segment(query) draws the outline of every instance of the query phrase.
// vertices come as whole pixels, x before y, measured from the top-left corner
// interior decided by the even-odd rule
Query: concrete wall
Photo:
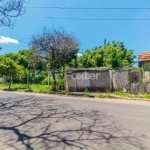
[[[107,91],[107,90],[111,91],[111,86],[110,82],[111,82],[109,71],[110,70],[105,70],[101,71],[97,70],[98,71],[91,70],[89,71],[81,71],[73,72],[75,71],[69,72],[68,71],[65,73],[65,77],[66,81],[65,80],[66,89],[70,91],[84,91],[85,89],[89,89],[91,91]],[[78,78],[76,78],[75,74],[76,74],[80,77]]]
[[[96,73],[100,73],[98,75],[98,79],[96,80],[90,80],[90,86],[91,90],[98,91],[104,91],[104,92],[108,90],[109,91],[111,91],[111,81],[109,71],[110,70],[98,72]]]
[[[130,74],[129,72],[129,77],[130,83],[141,83],[142,81],[142,73],[140,72],[131,72]]]
[[[150,83],[131,83],[131,91],[130,89],[132,95],[133,94],[147,94],[145,93],[150,94]]]
[[[150,61],[145,61],[143,67],[144,71],[150,71]]]
[[[144,74],[145,81],[146,83],[150,83],[150,71],[145,71]]]
[[[128,80],[128,71],[124,70],[110,70],[110,74],[112,82],[112,87],[113,91],[122,90],[126,89],[127,91],[129,83]]]

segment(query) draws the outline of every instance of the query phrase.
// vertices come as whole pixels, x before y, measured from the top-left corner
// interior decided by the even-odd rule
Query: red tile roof
[[[138,56],[139,62],[148,61],[150,61],[150,52],[143,52],[145,53],[140,53]]]

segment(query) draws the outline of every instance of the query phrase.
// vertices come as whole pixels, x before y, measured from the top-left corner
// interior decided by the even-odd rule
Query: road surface
[[[150,150],[150,102],[146,102],[121,100],[97,99],[87,98],[61,97],[59,96],[32,94],[0,91],[0,150],[142,150]]]

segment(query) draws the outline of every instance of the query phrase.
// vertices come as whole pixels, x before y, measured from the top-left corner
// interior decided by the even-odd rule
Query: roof
[[[144,52],[139,54],[139,59],[138,57],[139,61],[139,62],[148,61],[150,61],[150,52]]]
[[[110,69],[110,67],[98,67],[94,68],[72,68],[64,71],[67,72],[77,72],[80,71],[78,72],[83,71],[105,71]]]

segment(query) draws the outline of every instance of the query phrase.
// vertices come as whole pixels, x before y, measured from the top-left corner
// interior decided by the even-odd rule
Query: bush
[[[59,79],[57,82],[57,89],[60,90],[64,90],[65,88],[64,83],[64,79]]]
[[[47,77],[43,79],[42,84],[43,85],[48,85],[48,77]],[[52,80],[51,76],[49,80],[50,84],[51,86],[52,84]]]
[[[65,95],[70,95],[70,92],[67,90],[63,91],[65,92]]]

